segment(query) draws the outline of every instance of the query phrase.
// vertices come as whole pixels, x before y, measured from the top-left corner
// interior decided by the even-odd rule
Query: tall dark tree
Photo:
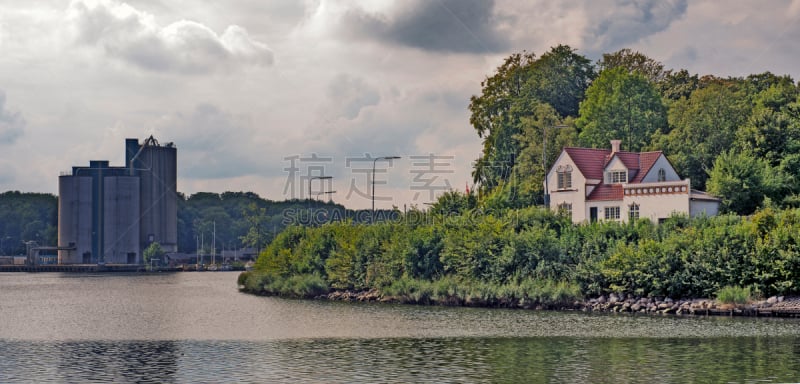
[[[589,59],[576,53],[576,50],[566,45],[558,45],[533,62],[529,70],[530,74],[526,88],[529,97],[550,105],[556,110],[561,117],[574,116],[578,115],[580,103],[584,98],[586,90],[596,76],[595,70]]]
[[[665,100],[678,100],[682,98],[689,98],[694,91],[699,88],[700,82],[698,75],[691,75],[685,68],[678,71],[667,70],[661,80],[656,85],[659,92]]]
[[[601,71],[616,68],[623,68],[630,73],[638,73],[642,75],[654,84],[660,83],[668,73],[664,69],[663,64],[637,51],[633,51],[627,47],[616,52],[604,54],[598,65]]]
[[[526,98],[523,91],[529,75],[528,69],[536,56],[532,53],[522,52],[513,54],[506,59],[493,76],[487,78],[481,83],[482,91],[480,95],[471,97],[469,108],[471,112],[470,122],[483,141],[483,150],[480,158],[476,161],[473,172],[473,180],[486,190],[490,190],[507,178],[513,167],[518,150],[518,145],[514,137],[519,131],[519,118],[527,113]]]
[[[585,91],[595,76],[594,68],[588,59],[575,53],[573,49],[565,45],[558,45],[537,59],[534,54],[525,52],[512,54],[497,68],[496,73],[482,82],[482,93],[471,98],[469,108],[471,112],[470,122],[483,141],[483,151],[473,168],[473,180],[480,185],[481,192],[488,192],[509,179],[521,149],[518,137],[522,130],[522,118],[531,116],[536,105],[543,103],[549,104],[562,116],[575,116]]]
[[[579,141],[588,147],[608,147],[609,140],[618,139],[622,140],[622,149],[630,151],[639,151],[648,146],[654,132],[666,128],[666,111],[659,95],[652,84],[640,73],[629,73],[625,68],[619,67],[603,71],[586,92],[586,98],[581,104],[579,117],[575,123],[580,132]]]

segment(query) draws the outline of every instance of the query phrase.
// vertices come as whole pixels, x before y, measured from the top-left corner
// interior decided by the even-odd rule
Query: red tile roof
[[[581,173],[588,179],[603,179],[603,171],[607,158],[611,150],[584,148],[565,147],[564,149],[576,165]]]
[[[604,184],[604,169],[613,158],[617,157],[628,169],[631,175],[629,184],[640,183],[663,153],[659,151],[637,153],[620,151],[612,154],[611,149],[600,149],[567,147],[563,150],[568,154],[584,177],[602,181],[594,189],[586,199],[590,201],[622,200],[624,192],[621,184]]]
[[[588,201],[618,200],[622,200],[624,193],[623,188],[621,184],[598,184],[586,199]]]
[[[596,179],[603,180],[603,173],[605,168],[609,161],[615,157],[619,158],[632,174],[632,178],[629,183],[639,183],[650,170],[662,153],[661,151],[637,153],[620,151],[613,154],[610,149],[599,149],[567,147],[563,149],[575,163],[582,174],[588,179]]]

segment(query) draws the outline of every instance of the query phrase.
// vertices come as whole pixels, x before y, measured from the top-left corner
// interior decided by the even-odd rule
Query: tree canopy
[[[659,95],[653,85],[641,74],[637,72],[632,73],[621,67],[604,70],[586,91],[586,98],[581,104],[579,117],[576,121],[580,141],[583,145],[596,148],[607,148],[611,139],[622,139],[622,150],[636,152],[648,147],[652,136],[655,132],[666,128],[666,111]]]

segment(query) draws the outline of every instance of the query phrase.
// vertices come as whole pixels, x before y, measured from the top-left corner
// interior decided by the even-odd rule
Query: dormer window
[[[572,167],[569,165],[561,165],[556,169],[557,173],[557,187],[559,190],[568,189],[572,188],[572,181],[571,177],[572,171]]]
[[[624,170],[619,170],[617,171],[610,171],[607,173],[608,177],[608,183],[612,184],[621,183],[626,183],[627,181],[627,172]]]
[[[666,172],[664,168],[660,168],[658,171],[658,182],[662,182],[666,181]]]

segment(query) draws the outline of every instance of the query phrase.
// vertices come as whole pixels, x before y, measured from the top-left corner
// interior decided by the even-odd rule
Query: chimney
[[[611,146],[611,150],[612,154],[613,154],[620,151],[620,148],[621,140],[610,140]]]

